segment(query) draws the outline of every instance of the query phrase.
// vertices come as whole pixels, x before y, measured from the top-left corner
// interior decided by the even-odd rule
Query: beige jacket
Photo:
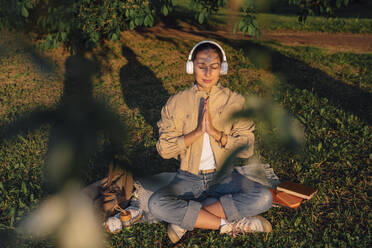
[[[231,91],[231,90],[218,84],[213,86],[210,92],[198,91],[195,85],[170,97],[167,103],[163,108],[161,114],[161,119],[158,123],[159,131],[159,139],[156,146],[159,153],[165,159],[175,158],[181,161],[180,169],[194,174],[198,174],[203,144],[203,135],[188,147],[185,146],[184,140],[184,136],[196,129],[202,108],[204,100],[209,94],[208,108],[211,114],[213,124],[216,129],[224,132],[227,136],[227,143],[223,149],[214,138],[210,138],[211,145],[215,158],[217,170],[220,168],[227,157],[235,148],[243,144],[247,144],[248,148],[240,153],[238,157],[247,158],[253,155],[254,141],[254,136],[253,132],[255,127],[254,122],[241,119],[230,121],[231,114],[243,108],[245,99],[240,95]]]

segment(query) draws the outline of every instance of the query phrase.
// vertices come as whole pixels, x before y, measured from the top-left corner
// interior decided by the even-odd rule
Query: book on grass
[[[292,208],[297,208],[301,203],[303,199],[299,197],[292,195],[289,194],[284,192],[278,192],[276,195],[277,198],[289,207]]]
[[[293,195],[307,200],[312,198],[317,191],[317,190],[313,188],[302,184],[286,181],[284,181],[278,185],[276,189],[279,191],[282,191],[291,195]]]
[[[284,192],[280,192],[276,190],[272,189],[270,189],[273,196],[273,205],[276,206],[282,206],[292,208],[297,208],[300,206],[303,199],[286,193]]]

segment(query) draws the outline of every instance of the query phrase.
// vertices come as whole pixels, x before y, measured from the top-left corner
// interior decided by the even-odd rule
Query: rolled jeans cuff
[[[227,220],[230,222],[237,220],[240,218],[240,215],[234,203],[233,204],[233,199],[231,194],[226,194],[228,195],[224,195],[219,198],[220,201],[223,209],[225,213]]]
[[[188,203],[188,206],[185,214],[181,224],[180,226],[185,229],[189,231],[193,230],[195,224],[201,208],[202,206],[203,205],[199,202],[194,201],[190,200]]]

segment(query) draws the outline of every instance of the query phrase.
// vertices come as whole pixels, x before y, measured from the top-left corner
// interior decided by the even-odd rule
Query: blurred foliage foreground
[[[120,37],[121,31],[143,27],[151,27],[163,17],[175,10],[174,2],[181,3],[186,1],[168,0],[67,0],[62,1],[56,0],[20,0],[14,1],[0,0],[0,29],[7,28],[35,33],[35,38],[44,40],[43,46],[47,48],[57,48],[61,42],[75,52],[82,47],[91,48],[107,40],[117,41]],[[201,24],[223,8],[238,12],[243,16],[235,26],[235,30],[256,37],[260,36],[258,23],[255,13],[263,11],[268,11],[276,4],[283,2],[298,10],[299,21],[305,21],[307,16],[313,16],[317,14],[329,17],[333,15],[334,9],[349,5],[363,0],[188,0],[189,8],[194,14],[195,19]]]
[[[48,247],[58,245],[62,247],[158,247],[169,246],[164,223],[136,225],[104,240],[93,210],[79,193],[82,186],[105,176],[108,161],[114,157],[138,176],[165,171],[175,171],[178,167],[177,161],[160,159],[155,149],[157,134],[156,122],[160,115],[160,110],[170,95],[190,86],[194,79],[184,73],[185,59],[189,50],[199,40],[160,37],[147,33],[126,32],[119,44],[108,42],[91,52],[82,51],[71,57],[61,49],[42,53],[26,42],[23,36],[3,31],[0,43],[0,122],[1,126],[0,173],[0,246],[33,247]],[[215,247],[252,246],[291,247],[367,247],[371,240],[370,219],[370,202],[367,194],[372,156],[372,115],[370,106],[372,87],[371,54],[330,53],[316,48],[285,46],[269,42],[261,43],[244,40],[229,40],[222,37],[213,36],[208,38],[217,40],[225,49],[229,63],[229,76],[221,78],[221,83],[248,97],[246,110],[237,117],[252,117],[257,125],[256,159],[271,165],[282,180],[289,180],[315,186],[319,194],[296,211],[276,207],[263,215],[273,224],[273,232],[267,235],[257,234],[234,238],[211,231],[196,230],[188,233],[177,246],[182,247],[210,246]],[[283,109],[297,119],[293,123]],[[304,138],[304,147],[299,147],[297,142]],[[24,217],[37,207],[30,218]],[[41,238],[35,242],[30,237]]]

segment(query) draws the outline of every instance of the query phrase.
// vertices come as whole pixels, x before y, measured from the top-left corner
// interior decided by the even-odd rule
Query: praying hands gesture
[[[221,146],[225,146],[227,141],[227,139],[226,134],[225,136],[223,132],[217,130],[213,125],[211,116],[208,107],[208,98],[209,100],[208,96],[204,102],[204,103],[202,115],[198,124],[197,128],[189,134],[185,135],[184,139],[185,141],[185,145],[188,146],[192,144],[195,140],[206,133],[207,133],[217,141],[219,142]]]

